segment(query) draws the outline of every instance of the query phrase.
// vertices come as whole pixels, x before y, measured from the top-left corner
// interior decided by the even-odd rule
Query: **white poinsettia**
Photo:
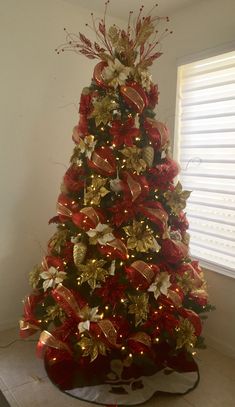
[[[82,320],[78,325],[79,332],[82,333],[87,330],[88,332],[90,328],[90,322],[96,322],[101,319],[102,319],[103,315],[99,315],[98,312],[98,307],[89,308],[87,305],[84,307],[83,307],[79,314],[79,316]]]
[[[149,292],[153,292],[154,294],[155,299],[157,300],[160,295],[162,294],[167,296],[168,292],[168,288],[171,286],[170,277],[168,273],[166,272],[160,272],[156,277],[154,282],[152,283],[148,289]]]
[[[109,85],[115,87],[113,88],[117,88],[119,84],[119,86],[124,85],[130,73],[131,69],[128,67],[124,65],[117,59],[113,60],[115,61],[109,60],[108,62],[108,66],[104,69],[103,74],[104,79],[108,82]]]
[[[150,87],[152,82],[152,77],[149,73],[148,70],[141,70],[140,73],[141,84],[143,88],[144,88],[148,91],[150,91]]]
[[[122,180],[121,182],[120,178],[117,177],[117,178],[111,180],[110,182],[110,186],[111,190],[117,194],[118,193],[122,190]]]
[[[89,242],[94,245],[98,243],[102,245],[106,245],[109,242],[115,239],[115,237],[112,232],[112,230],[109,225],[105,224],[98,223],[96,227],[96,228],[88,230],[87,233],[89,237],[90,237]]]
[[[93,135],[88,135],[83,138],[85,139],[80,138],[80,141],[78,145],[81,152],[86,154],[84,155],[90,159],[96,145],[97,141],[95,140]]]
[[[54,288],[65,279],[66,276],[66,272],[60,271],[54,267],[52,266],[46,271],[42,271],[44,272],[40,273],[40,277],[44,280],[46,280],[43,283],[43,287],[44,291],[47,291],[48,288]]]

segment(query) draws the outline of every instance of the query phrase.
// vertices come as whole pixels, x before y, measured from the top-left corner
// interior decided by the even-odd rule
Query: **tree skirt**
[[[124,378],[120,375],[119,378],[108,379],[103,383],[99,384],[85,381],[81,386],[78,380],[74,378],[78,377],[73,365],[64,361],[58,365],[53,365],[45,360],[45,366],[48,375],[53,384],[66,394],[78,399],[102,405],[137,405],[146,402],[155,394],[159,392],[163,393],[183,395],[194,389],[197,385],[199,381],[199,376],[198,367],[194,360],[189,369],[178,371],[168,367],[159,370],[153,374],[144,376]],[[100,369],[100,375],[96,371],[96,377],[102,376],[103,370],[101,364]]]

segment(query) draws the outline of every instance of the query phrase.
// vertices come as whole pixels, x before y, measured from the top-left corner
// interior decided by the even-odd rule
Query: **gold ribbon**
[[[91,207],[86,207],[82,209],[81,208],[80,212],[87,216],[96,226],[98,224],[100,220],[99,221],[99,217],[96,211]]]
[[[127,183],[130,190],[133,198],[132,201],[134,201],[138,198],[141,193],[141,188],[140,184],[133,179],[130,175],[131,174],[128,174],[127,179]]]
[[[122,253],[127,257],[128,253],[126,245],[119,239],[115,238],[115,239],[111,241],[106,243],[107,247],[108,246],[114,247],[113,248],[118,250]]]
[[[120,347],[122,345],[118,345],[117,342],[117,332],[114,326],[110,320],[106,319],[105,319],[98,322],[98,325],[101,329],[103,333],[107,339],[109,343],[116,347]]]
[[[157,219],[161,220],[164,225],[165,230],[167,228],[168,214],[164,211],[160,209],[148,207],[145,208],[147,212],[157,218]]]
[[[58,303],[63,307],[63,303],[66,303],[66,305],[68,304],[75,314],[79,314],[80,313],[80,309],[76,300],[74,296],[71,292],[70,290],[65,287],[60,283],[53,291],[53,296],[58,299]]]
[[[160,135],[161,139],[161,144],[163,148],[167,143],[169,139],[169,132],[167,128],[162,122],[156,121],[157,120],[150,118],[146,118],[147,121],[152,127],[157,129]]]
[[[108,159],[105,159],[100,156],[94,151],[92,155],[92,162],[100,169],[101,169],[111,175],[113,174],[114,170],[114,169],[107,160]]]
[[[25,319],[24,321],[23,319],[19,321],[20,331],[22,331],[26,332],[31,330],[35,331],[39,330],[39,327],[35,325],[25,321]],[[30,333],[29,334],[30,336]]]
[[[61,350],[65,350],[72,354],[72,353],[69,347],[63,342],[55,338],[52,334],[45,330],[43,330],[39,338],[39,345],[42,345],[43,349],[46,346],[56,349]]]
[[[47,257],[44,257],[41,264],[42,268],[46,271],[48,270],[48,264],[46,258]]]
[[[127,86],[122,86],[121,89],[121,93],[122,95],[127,97],[136,107],[138,112],[141,114],[145,107],[145,102],[141,96],[138,92],[138,91],[131,87]]]
[[[57,212],[59,215],[68,216],[66,217],[71,217],[72,215],[72,211],[70,210],[65,206],[58,202],[57,203]]]
[[[133,340],[141,343],[150,348],[151,346],[151,337],[146,333],[141,331],[134,334],[130,337],[129,336],[129,340]]]
[[[129,266],[135,269],[137,271],[146,279],[149,284],[152,282],[154,275],[154,273],[150,266],[146,263],[143,261],[139,260],[134,262]]]

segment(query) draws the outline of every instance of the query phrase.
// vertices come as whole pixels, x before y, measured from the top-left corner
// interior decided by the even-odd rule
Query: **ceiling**
[[[158,6],[156,11],[158,15],[166,16],[171,15],[181,9],[201,0],[161,0],[157,1],[151,0],[111,0],[110,2],[108,14],[120,19],[127,20],[128,16],[128,13],[130,10],[137,11],[142,4],[144,4],[146,12],[150,11],[154,4],[158,2],[159,6]],[[89,10],[103,14],[104,10],[104,6],[105,0],[64,0],[64,1],[76,4]]]

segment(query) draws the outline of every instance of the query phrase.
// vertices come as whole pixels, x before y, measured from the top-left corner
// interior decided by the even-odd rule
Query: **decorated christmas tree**
[[[101,59],[95,67],[91,85],[83,89],[80,101],[79,122],[74,128],[72,137],[75,145],[69,166],[64,176],[57,204],[57,215],[48,222],[57,224],[57,230],[48,242],[47,254],[39,265],[30,274],[30,281],[33,291],[25,300],[23,317],[20,323],[20,334],[24,338],[41,331],[37,347],[38,353],[44,357],[46,369],[51,380],[61,389],[80,398],[104,404],[137,404],[148,399],[158,390],[182,393],[193,387],[198,379],[197,366],[193,358],[195,348],[202,343],[200,314],[209,310],[205,281],[199,263],[190,259],[189,250],[188,222],[184,211],[190,192],[183,190],[181,184],[174,180],[180,170],[178,164],[171,158],[168,129],[165,124],[159,121],[154,110],[158,102],[158,88],[152,82],[148,68],[162,54],[156,50],[163,37],[169,33],[168,28],[159,34],[158,27],[169,19],[148,15],[143,17],[142,7],[135,21],[130,11],[127,29],[121,29],[115,25],[106,28],[105,16],[97,25],[93,18],[93,28],[97,36],[97,42],[92,42],[82,34],[77,36],[67,33],[67,42],[57,52],[68,50],[82,53],[90,59]]]

